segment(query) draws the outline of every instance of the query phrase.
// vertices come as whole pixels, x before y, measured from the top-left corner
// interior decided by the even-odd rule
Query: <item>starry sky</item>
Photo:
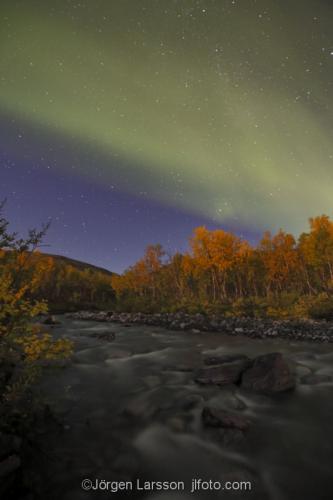
[[[83,260],[120,272],[141,256],[146,244],[161,242],[169,252],[186,249],[188,236],[197,225],[231,230],[255,243],[264,229],[275,231],[281,227],[297,235],[307,228],[308,217],[325,213],[332,216],[333,156],[332,84],[333,80],[333,3],[329,0],[60,0],[53,2],[37,0],[0,0],[0,198],[7,198],[6,213],[14,229],[22,232],[51,218],[52,222],[46,241],[49,251]]]

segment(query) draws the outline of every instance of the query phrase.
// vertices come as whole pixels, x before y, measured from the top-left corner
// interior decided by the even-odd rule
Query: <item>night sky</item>
[[[52,218],[51,227],[47,236],[48,251],[83,260],[119,272],[139,258],[147,244],[161,242],[169,252],[186,249],[186,242],[194,227],[204,224],[210,228],[224,228],[256,242],[263,229],[277,230],[281,226],[297,235],[307,228],[307,217],[333,212],[333,121],[332,106],[333,60],[333,2],[328,0],[92,0],[72,1],[0,0],[0,198],[7,198],[6,213],[13,229],[23,232]]]

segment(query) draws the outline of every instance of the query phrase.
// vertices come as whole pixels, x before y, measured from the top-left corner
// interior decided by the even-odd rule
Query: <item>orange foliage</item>
[[[165,305],[170,307],[187,300],[198,300],[208,303],[216,303],[250,297],[264,297],[286,293],[295,293],[302,295],[333,291],[333,223],[326,215],[310,219],[310,231],[301,235],[297,243],[293,235],[280,230],[275,235],[265,232],[258,246],[254,247],[234,234],[220,229],[212,231],[203,226],[196,228],[190,240],[190,252],[183,255],[178,253],[163,263],[164,252],[160,246],[148,247],[144,257],[122,275],[113,277],[112,284],[120,303],[123,297],[131,298],[134,302],[136,296],[146,296],[150,307],[153,303],[157,306]]]

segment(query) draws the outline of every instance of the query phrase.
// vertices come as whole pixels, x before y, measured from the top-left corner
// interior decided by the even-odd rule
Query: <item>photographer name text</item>
[[[109,481],[102,479],[84,479],[81,484],[82,489],[85,491],[103,491],[111,493],[117,493],[123,491],[187,491],[193,494],[200,491],[251,491],[252,485],[250,481],[226,481],[209,479],[193,478],[187,483],[184,481],[150,481],[139,479],[128,481]]]

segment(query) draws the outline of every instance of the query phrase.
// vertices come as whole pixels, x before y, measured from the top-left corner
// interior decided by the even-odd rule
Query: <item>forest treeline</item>
[[[167,256],[161,245],[149,245],[143,257],[121,275],[112,277],[112,285],[116,293],[118,310],[147,312],[185,310],[192,312],[220,313],[257,316],[294,316],[333,317],[333,243],[333,223],[328,216],[322,215],[309,220],[309,231],[300,235],[298,240],[291,234],[281,230],[274,235],[265,232],[259,244],[254,246],[232,233],[221,230],[209,230],[204,227],[196,228],[189,242],[189,250],[186,254],[177,253],[171,256]]]
[[[54,313],[72,311],[80,309],[109,309],[114,307],[115,297],[111,281],[112,273],[62,257],[44,254],[37,250],[30,252],[23,251],[19,252],[4,250],[0,250],[0,270],[5,269],[13,275],[19,277],[20,281],[31,283],[26,295],[32,300],[45,301],[48,305],[49,311]]]
[[[333,223],[327,215],[309,219],[309,229],[296,240],[293,235],[281,230],[274,235],[266,232],[255,247],[233,233],[222,230],[209,230],[204,227],[197,227],[189,241],[189,252],[168,255],[160,244],[148,246],[143,257],[121,275],[112,274],[100,269],[61,257],[47,255],[35,250],[31,252],[17,252],[6,249],[0,250],[0,266],[30,285],[26,295],[33,300],[46,301],[51,312],[59,312],[86,309],[151,312],[173,312],[179,310],[190,312],[216,313],[247,316],[270,316],[274,317],[295,316],[333,319]]]

